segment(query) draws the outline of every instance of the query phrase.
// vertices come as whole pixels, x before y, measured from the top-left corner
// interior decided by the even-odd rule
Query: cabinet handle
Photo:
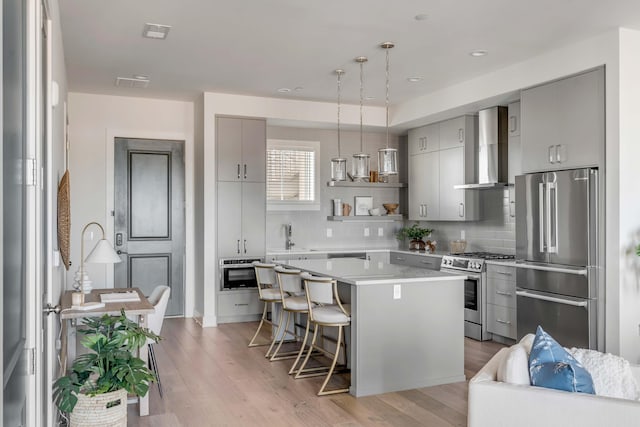
[[[514,116],[510,116],[510,127],[509,132],[513,132],[512,133],[516,131],[516,117]]]
[[[244,178],[246,181],[247,177],[247,166],[248,165],[244,164]]]
[[[514,274],[510,272],[495,271],[497,272],[494,272],[498,274],[511,276]]]
[[[500,319],[496,319],[496,323],[497,322],[502,324],[511,325],[511,321],[507,321]]]
[[[240,241],[238,238],[237,243],[237,253],[240,254]]]
[[[464,203],[460,203],[459,206],[459,215],[460,217],[464,217],[465,213]]]
[[[247,241],[245,238],[243,243],[244,247],[244,252],[246,255],[247,251]]]
[[[512,297],[513,295],[513,294],[508,292],[502,291],[498,291],[496,290],[495,292],[496,294],[505,296]]]
[[[235,306],[247,306],[250,304],[246,303],[235,303]]]
[[[556,154],[556,150],[555,146],[551,145],[550,145],[548,149],[548,158],[550,163],[554,164],[555,162]]]
[[[564,153],[565,149],[563,144],[561,144],[555,146],[556,157],[556,161],[557,163],[561,163],[566,160],[565,159]]]
[[[241,178],[240,171],[240,164],[237,164],[237,178],[239,179]]]
[[[465,129],[461,128],[459,130],[459,142],[462,143],[464,142],[464,130]]]
[[[515,218],[515,201],[510,201],[510,207],[509,212],[510,210],[510,216],[511,218]]]

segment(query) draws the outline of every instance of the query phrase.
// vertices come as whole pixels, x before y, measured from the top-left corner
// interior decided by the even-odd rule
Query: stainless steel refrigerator
[[[574,169],[517,176],[515,185],[516,195],[517,334],[519,339],[528,333],[534,333],[539,324],[562,345],[597,349],[598,244],[598,169]]]

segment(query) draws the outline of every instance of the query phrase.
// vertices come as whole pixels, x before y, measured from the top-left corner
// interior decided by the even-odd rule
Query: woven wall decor
[[[57,203],[57,233],[59,249],[63,264],[66,270],[69,270],[70,264],[70,193],[69,172],[67,169],[60,181],[58,188]]]

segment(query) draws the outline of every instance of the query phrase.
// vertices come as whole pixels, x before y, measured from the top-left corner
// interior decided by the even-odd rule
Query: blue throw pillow
[[[532,386],[537,386],[567,391],[595,394],[592,377],[587,370],[547,333],[539,326],[538,326],[529,358],[529,369]]]

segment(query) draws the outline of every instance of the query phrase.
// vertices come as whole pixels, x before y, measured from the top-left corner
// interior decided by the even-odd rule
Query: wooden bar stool
[[[257,343],[256,340],[260,332],[262,327],[265,323],[274,326],[273,319],[268,319],[267,314],[269,304],[279,304],[282,300],[282,296],[277,286],[277,282],[275,274],[275,264],[261,263],[255,260],[252,264],[254,265],[260,300],[264,303],[263,313],[257,330],[247,346],[251,347],[268,345],[268,343]],[[268,358],[275,341],[275,337],[265,355]]]
[[[346,369],[347,352],[344,337],[344,328],[350,325],[350,305],[341,303],[337,290],[337,280],[330,278],[313,276],[307,273],[302,274],[308,305],[310,322],[314,324],[314,333],[305,358],[295,377],[295,379],[316,376],[324,373],[312,372],[316,370],[306,368],[312,352],[316,349],[332,359],[331,364],[327,372],[326,377],[318,393],[318,396],[348,392],[349,388],[325,390],[335,370],[341,347],[344,352]],[[332,355],[328,350],[316,344],[319,328],[338,327],[338,334],[335,351]],[[323,340],[328,338],[323,335]]]

